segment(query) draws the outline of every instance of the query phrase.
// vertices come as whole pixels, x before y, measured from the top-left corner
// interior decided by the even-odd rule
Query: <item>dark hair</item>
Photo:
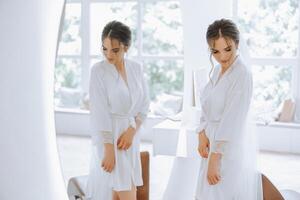
[[[211,24],[208,27],[206,34],[206,39],[209,46],[214,46],[214,41],[220,38],[221,37],[223,37],[228,44],[228,40],[233,40],[237,47],[238,47],[240,38],[240,33],[235,23],[232,21],[228,19],[221,19],[215,21]],[[212,70],[211,68],[210,75],[212,72],[214,67],[212,59],[212,52],[210,55],[210,61],[212,65]]]
[[[131,31],[129,27],[121,22],[117,21],[112,21],[108,23],[107,23],[104,28],[102,32],[102,36],[101,38],[103,43],[104,39],[108,37],[112,39],[116,39],[120,42],[124,44],[125,46],[129,47],[131,43]]]
[[[207,42],[209,45],[214,41],[221,37],[222,37],[226,40],[230,39],[234,41],[237,46],[238,46],[240,38],[240,34],[238,29],[235,23],[232,21],[228,19],[221,19],[215,21],[211,24],[209,26],[206,33],[206,38]]]

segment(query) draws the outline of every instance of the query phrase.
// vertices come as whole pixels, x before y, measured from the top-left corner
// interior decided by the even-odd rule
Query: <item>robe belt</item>
[[[219,120],[208,120],[207,123],[209,125],[214,125],[212,126],[216,125],[219,125],[221,121]]]
[[[129,125],[133,127],[133,128],[137,128],[136,127],[135,117],[130,115],[123,114],[119,114],[111,113],[111,116],[116,119],[128,119],[129,123]]]

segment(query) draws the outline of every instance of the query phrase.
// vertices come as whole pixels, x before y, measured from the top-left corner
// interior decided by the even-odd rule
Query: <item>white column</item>
[[[0,200],[64,200],[68,199],[64,183],[57,151],[54,123],[53,92],[54,66],[58,31],[64,0],[31,0],[23,1],[12,0],[10,1],[0,1],[0,59],[1,63],[0,84],[0,178]]]

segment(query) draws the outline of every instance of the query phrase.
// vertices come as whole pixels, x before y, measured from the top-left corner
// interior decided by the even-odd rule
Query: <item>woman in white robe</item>
[[[241,58],[237,53],[237,49],[239,44],[239,32],[236,26],[232,21],[225,19],[221,19],[216,21],[208,27],[206,38],[211,51],[211,55],[220,64],[214,68],[213,73],[209,81],[201,93],[201,108],[202,112],[198,129],[199,137],[199,143],[198,150],[202,158],[201,161],[196,194],[196,200],[262,200],[260,177],[256,170],[255,158],[256,152],[251,133],[247,127],[247,119],[252,96],[252,75],[250,70],[243,62]]]
[[[143,75],[143,71],[141,65],[133,61],[124,58],[124,53],[129,49],[131,38],[131,33],[129,28],[120,22],[112,21],[106,25],[102,33],[103,52],[106,60],[95,64],[92,68],[90,82],[90,107],[91,117],[93,149],[93,154],[91,158],[90,172],[88,180],[86,195],[87,199],[96,200],[136,200],[136,186],[143,185],[139,147],[140,139],[140,135],[139,130],[140,126],[145,119],[148,111],[149,103],[146,84]]]

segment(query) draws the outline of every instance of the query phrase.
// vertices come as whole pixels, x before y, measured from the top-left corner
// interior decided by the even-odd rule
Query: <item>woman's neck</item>
[[[124,60],[120,60],[122,61],[115,63],[115,64],[117,71],[119,71],[120,72],[124,70]]]
[[[232,60],[228,65],[224,66],[221,65],[221,74],[224,74],[232,65],[236,59],[237,59],[238,55],[235,55],[235,56]]]

